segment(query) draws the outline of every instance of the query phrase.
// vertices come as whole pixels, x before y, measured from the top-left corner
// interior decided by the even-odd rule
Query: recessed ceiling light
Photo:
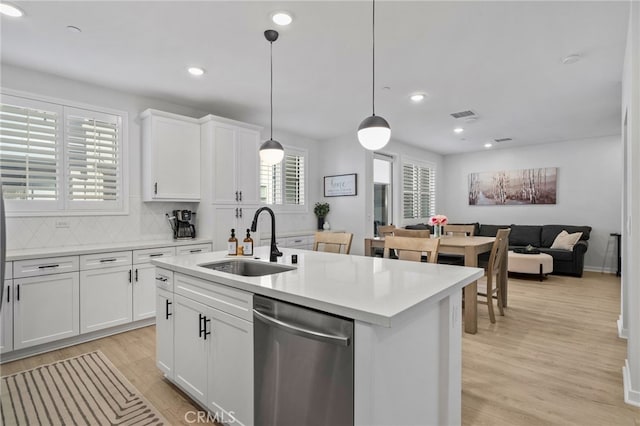
[[[411,101],[418,103],[424,100],[426,96],[425,94],[421,93],[417,93],[410,96]]]
[[[11,17],[21,17],[25,14],[24,13],[21,9],[17,8],[17,7],[7,3],[0,3],[0,14],[2,14]]]
[[[290,25],[293,19],[291,13],[284,11],[280,11],[278,12],[274,12],[271,17],[272,21],[276,24],[280,26],[285,26]]]
[[[69,32],[74,33],[80,33],[83,31],[80,28],[75,26],[70,25],[66,27]]]
[[[202,68],[196,67],[192,67],[188,68],[188,70],[189,73],[194,76],[202,76],[205,72],[206,71]]]
[[[562,63],[566,65],[575,63],[577,62],[581,59],[581,55],[577,54],[572,54],[567,56],[562,59]]]
[[[459,127],[457,128],[456,129],[455,127],[454,132],[458,134],[463,132],[464,130],[463,128]]]
[[[485,143],[484,146],[485,148],[489,148],[493,146],[492,145],[491,143]]]

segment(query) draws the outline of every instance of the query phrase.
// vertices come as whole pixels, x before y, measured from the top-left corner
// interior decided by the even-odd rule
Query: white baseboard
[[[625,403],[636,406],[640,407],[640,391],[634,390],[630,387],[632,386],[631,382],[630,371],[629,367],[628,360],[625,360],[625,364],[623,368],[623,377],[624,393],[624,397]]]
[[[600,266],[593,266],[585,265],[583,268],[584,271],[595,272],[596,272],[615,275],[617,271],[616,269],[608,267],[605,267],[604,269]]]
[[[617,320],[618,336],[619,338],[628,339],[628,330],[625,328],[623,326],[622,316],[619,316],[619,319]]]

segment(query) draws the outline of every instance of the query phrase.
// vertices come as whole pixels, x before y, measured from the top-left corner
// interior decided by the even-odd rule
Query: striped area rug
[[[113,365],[102,352],[96,351],[10,375],[1,378],[0,424],[7,425],[160,425],[168,423],[153,406],[143,398],[137,390]]]

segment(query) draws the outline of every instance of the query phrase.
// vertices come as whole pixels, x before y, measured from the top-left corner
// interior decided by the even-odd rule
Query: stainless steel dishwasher
[[[354,381],[353,321],[288,303],[254,295],[254,413],[256,425],[268,426],[354,425]]]

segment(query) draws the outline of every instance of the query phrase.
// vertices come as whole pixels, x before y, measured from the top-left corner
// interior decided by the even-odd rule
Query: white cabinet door
[[[158,288],[156,294],[156,310],[157,314],[156,321],[156,363],[158,368],[164,373],[167,378],[174,379],[174,320],[173,293],[162,289]]]
[[[148,110],[143,113],[142,139],[143,149],[143,193],[144,201],[200,201],[200,126],[197,120],[152,110]]]
[[[216,204],[235,204],[240,200],[235,197],[238,191],[238,176],[236,168],[237,154],[237,149],[235,137],[236,131],[231,127],[214,125],[213,132],[213,171],[214,175],[213,184],[213,202]]]
[[[13,280],[5,280],[3,296],[3,300],[1,304],[0,313],[0,354],[12,351],[13,349],[13,287]]]
[[[237,189],[239,192],[239,201],[244,204],[260,204],[259,193],[259,140],[260,134],[256,131],[243,129],[239,128],[236,133],[237,157],[236,167],[237,179]]]
[[[140,264],[134,266],[133,293],[133,321],[136,321],[156,316],[156,311],[155,290],[156,286],[155,280],[156,276],[156,267],[151,264]]]
[[[174,344],[176,349],[174,356],[174,381],[195,399],[203,405],[207,403],[207,361],[208,347],[211,341],[210,336],[205,340],[204,335],[204,320],[210,309],[204,305],[179,295],[174,295]],[[210,322],[207,328],[210,329]]]
[[[127,323],[132,321],[132,271],[131,266],[119,266],[117,267],[80,271],[80,324],[82,334]]]
[[[79,275],[77,271],[68,273],[57,274],[26,278],[14,279],[14,322],[14,350],[20,349],[78,335],[79,331]]]
[[[250,229],[254,215],[258,207],[246,205],[235,205],[233,206],[218,206],[214,208],[213,228],[213,247],[214,251],[227,249],[227,242],[232,228],[236,230],[236,236],[241,244],[246,235],[246,229]],[[270,220],[266,222],[270,227]]]
[[[237,422],[229,421],[233,423],[245,425],[253,424],[253,324],[249,322],[212,308],[211,339],[208,376],[209,380],[208,389],[209,400],[206,407],[212,412],[224,412],[225,419],[235,418]]]

